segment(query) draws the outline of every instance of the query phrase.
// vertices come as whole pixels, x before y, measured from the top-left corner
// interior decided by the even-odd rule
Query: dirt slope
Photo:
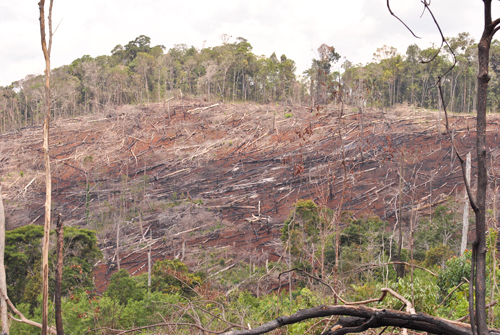
[[[205,267],[207,251],[225,256],[226,263],[210,268],[213,273],[240,261],[260,262],[279,259],[282,254],[279,229],[297,199],[310,199],[334,209],[341,204],[356,217],[366,214],[376,214],[394,224],[400,188],[404,195],[403,217],[410,218],[412,212],[426,215],[430,207],[445,200],[447,196],[463,197],[461,171],[443,126],[438,134],[436,112],[400,106],[388,111],[376,109],[368,110],[363,115],[346,108],[341,119],[339,105],[313,110],[307,107],[245,104],[214,104],[184,100],[165,105],[127,106],[82,118],[56,120],[51,127],[51,146],[54,210],[62,213],[66,223],[98,230],[99,242],[104,254],[94,278],[100,291],[104,289],[111,274],[117,269],[116,240],[118,226],[120,231],[120,265],[136,275],[147,270],[147,251],[151,248],[153,260],[180,257],[193,268]],[[0,135],[0,169],[9,230],[21,225],[43,223],[44,188],[41,126]],[[475,140],[475,120],[471,114],[451,117],[450,122],[460,152],[473,151]],[[498,115],[490,115],[488,123],[488,153],[490,160],[490,186],[496,191],[499,168]]]

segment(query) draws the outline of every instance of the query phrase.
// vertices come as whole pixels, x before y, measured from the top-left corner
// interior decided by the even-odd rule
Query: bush
[[[6,273],[7,286],[9,298],[16,305],[22,301],[34,306],[38,305],[37,298],[40,285],[41,240],[43,236],[43,226],[28,225],[6,232],[5,262],[8,266]],[[71,227],[64,227],[64,244],[65,256],[63,262],[62,294],[67,295],[77,289],[81,290],[93,288],[92,274],[93,266],[102,255],[97,245],[97,240],[95,232],[90,230]],[[50,253],[49,265],[52,269],[55,263],[56,253]],[[49,283],[49,290],[53,293],[54,281],[53,276]],[[33,312],[33,306],[29,309]]]
[[[177,259],[172,260],[165,260],[156,262],[152,270],[152,289],[160,292],[172,294],[180,294],[188,296],[194,295],[194,288],[202,284],[203,278],[203,274],[199,273],[194,274],[188,272],[186,265]]]
[[[439,271],[439,276],[437,280],[437,285],[439,288],[439,294],[441,300],[448,295],[449,290],[460,284],[463,280],[463,278],[469,278],[471,269],[471,251],[466,251],[462,256],[458,257],[454,256],[446,261],[446,267]],[[448,300],[448,302],[452,300]]]
[[[146,295],[146,291],[139,289],[136,280],[130,277],[129,273],[125,269],[121,269],[121,270],[111,276],[110,283],[105,294],[109,297],[117,301],[122,305],[126,305],[131,300],[137,301],[142,299]]]
[[[439,245],[439,246],[432,248],[425,253],[425,259],[423,265],[426,267],[431,267],[437,265],[443,268],[446,266],[446,262],[453,254],[449,247],[445,245]]]

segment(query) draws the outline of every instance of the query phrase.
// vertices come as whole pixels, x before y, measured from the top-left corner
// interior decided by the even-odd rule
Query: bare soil
[[[428,215],[432,207],[448,198],[464,199],[461,167],[453,152],[443,121],[438,132],[437,112],[405,106],[397,106],[390,110],[368,109],[362,115],[354,110],[333,105],[317,109],[301,106],[258,105],[249,103],[213,104],[198,100],[173,101],[168,105],[127,106],[84,117],[57,120],[51,124],[51,146],[53,193],[53,211],[62,213],[66,225],[96,229],[104,257],[95,270],[95,281],[99,291],[104,290],[111,275],[117,270],[116,241],[118,226],[120,230],[120,266],[135,275],[147,271],[147,253],[150,249],[153,261],[178,257],[194,269],[207,268],[207,253],[216,253],[226,260],[206,270],[212,274],[240,261],[256,263],[281,259],[283,252],[279,231],[297,199],[312,199],[319,204],[336,210],[340,204],[354,218],[374,214],[394,224],[396,219],[398,193],[403,192],[403,223],[407,229],[409,219]],[[27,224],[44,224],[44,174],[41,127],[36,126],[0,135],[0,167],[8,230]],[[460,153],[472,152],[472,187],[475,179],[475,115],[456,114],[450,117],[450,126]],[[490,181],[490,209],[495,208],[499,169],[500,144],[498,140],[499,115],[489,115],[487,128]],[[491,216],[490,224],[495,226],[497,219]]]

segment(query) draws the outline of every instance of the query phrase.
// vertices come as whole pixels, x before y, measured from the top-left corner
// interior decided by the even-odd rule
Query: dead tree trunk
[[[55,311],[56,327],[57,335],[64,335],[62,317],[61,294],[62,277],[63,267],[63,250],[64,232],[63,223],[61,218],[61,214],[59,212],[56,225],[57,243],[57,261],[55,279]]]
[[[8,335],[9,333],[8,317],[7,312],[7,303],[4,298],[7,294],[6,276],[4,262],[5,238],[5,214],[3,204],[1,184],[0,186],[0,289],[3,293],[0,299],[0,319],[2,326],[2,330],[0,335]]]
[[[462,256],[465,251],[467,246],[468,237],[469,223],[469,200],[467,194],[467,189],[463,192],[465,193],[464,198],[465,196],[463,215],[463,224],[462,239],[460,253]],[[471,163],[471,156],[470,152],[469,152],[466,157],[466,177],[467,183],[470,183]]]
[[[475,256],[475,264],[476,278],[475,289],[477,328],[479,335],[485,335],[489,332],[487,328],[486,301],[486,254],[487,250],[486,245],[486,201],[487,181],[486,158],[486,113],[489,76],[489,54],[492,37],[497,30],[500,23],[499,18],[492,23],[491,12],[491,0],[483,0],[484,4],[484,16],[485,24],[483,34],[478,45],[478,53],[479,67],[477,76],[478,80],[477,105],[477,139],[476,137],[478,175],[477,184],[476,207],[473,207],[476,218],[476,238],[473,244],[473,256]]]
[[[46,180],[45,222],[44,227],[44,235],[42,247],[42,293],[43,297],[42,304],[42,335],[46,335],[48,326],[48,257],[50,230],[51,208],[51,176],[50,169],[49,144],[50,102],[50,54],[52,42],[52,25],[51,16],[53,4],[53,0],[50,0],[48,19],[49,27],[49,43],[47,47],[45,31],[45,13],[44,8],[45,4],[45,0],[41,0],[38,4],[40,15],[39,19],[40,21],[41,45],[45,60],[45,103],[46,113],[44,125],[43,146],[45,164]]]

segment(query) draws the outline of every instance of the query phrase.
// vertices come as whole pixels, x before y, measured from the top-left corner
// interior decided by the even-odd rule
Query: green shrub
[[[121,269],[121,270],[111,276],[110,283],[107,289],[105,295],[117,301],[122,305],[126,305],[131,300],[140,300],[146,295],[146,291],[139,289],[136,280],[130,277],[129,273],[125,269]]]
[[[446,266],[446,262],[453,254],[449,247],[445,245],[439,245],[439,246],[432,248],[425,253],[425,259],[423,265],[426,267],[431,267],[437,265],[443,268]]]
[[[160,292],[172,294],[180,294],[188,296],[194,295],[194,288],[202,283],[204,274],[200,273],[193,274],[189,272],[185,264],[177,259],[172,260],[165,260],[156,262],[152,270],[152,289]]]
[[[437,285],[439,288],[439,294],[441,300],[448,295],[449,291],[464,281],[463,277],[467,279],[470,277],[471,265],[471,251],[466,251],[462,256],[458,257],[454,256],[446,261],[446,266],[439,271],[439,275],[437,281]],[[447,303],[448,303],[452,300],[449,299]]]
[[[43,237],[43,227],[36,225],[28,225],[6,232],[5,262],[8,266],[6,273],[8,295],[12,302],[17,305],[22,301],[37,307],[37,298],[39,291],[39,280],[41,253],[41,241]],[[94,231],[72,227],[64,227],[64,244],[65,256],[63,262],[62,294],[67,295],[73,291],[93,288],[92,274],[93,266],[102,255],[97,245],[97,239]],[[57,254],[52,251],[49,261],[49,266],[53,269]],[[53,276],[49,282],[49,289],[53,293],[54,281]]]

